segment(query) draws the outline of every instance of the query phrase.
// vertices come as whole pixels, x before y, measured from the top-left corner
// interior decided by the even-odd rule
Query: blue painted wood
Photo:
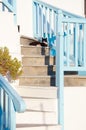
[[[62,21],[61,23],[62,19],[62,11],[58,11],[58,15],[57,28],[58,32],[57,30],[57,33],[56,37],[57,35],[56,44],[56,51],[57,49],[56,54],[56,85],[59,89],[58,92],[59,90],[58,95],[58,111],[59,115],[58,122],[61,126],[62,124],[62,130],[64,130],[64,79],[63,76],[64,76],[63,72],[64,74],[63,69],[63,40],[62,25]]]
[[[17,93],[11,86],[8,82],[8,81],[5,80],[3,76],[0,75],[0,130],[16,130],[16,112],[24,112],[26,108],[26,106],[23,100],[22,99]]]
[[[33,0],[34,3],[37,3],[44,6],[45,7],[49,8],[57,12],[59,11],[57,10],[61,10],[63,12],[64,16],[74,17],[84,19],[84,17],[77,15],[74,14],[66,11],[62,9],[51,5],[46,3],[39,0]]]
[[[51,27],[52,23],[52,11],[53,10],[49,9],[49,29],[50,39],[52,36],[52,25]]]
[[[43,38],[44,31],[43,33],[44,23],[43,21],[44,21],[43,15],[43,11],[44,9],[42,5],[41,6],[41,35]]]
[[[82,63],[82,30],[83,29],[79,28],[79,64],[81,67]]]
[[[11,86],[4,78],[4,77],[0,75],[0,84],[2,88],[3,88],[13,101],[16,113],[17,112],[21,112],[25,111],[26,107],[25,103],[22,99],[17,93]]]
[[[68,22],[67,24],[67,38],[66,39],[67,49],[66,53],[67,51],[67,67],[69,67],[70,63],[70,36],[69,32],[70,28],[70,24]]]
[[[8,122],[8,128],[11,130],[16,130],[16,124],[15,126],[16,122],[16,115],[14,105],[10,97],[8,99],[8,111],[9,115]]]
[[[86,69],[84,65],[86,58],[86,54],[85,56],[86,50],[86,46],[85,48],[86,42],[85,36],[86,34],[86,27],[85,29],[86,20],[84,20],[77,18],[79,19],[72,18],[71,17],[69,21],[69,18],[65,19],[67,18],[63,18],[62,21],[62,23],[66,23],[70,23],[75,25],[74,30],[74,39],[72,40],[74,47],[74,51],[73,49],[75,62],[74,64],[73,60],[71,66],[67,67],[69,66],[64,67],[64,70],[69,71],[69,70],[72,71],[84,71]],[[80,60],[78,64],[78,58]],[[81,25],[79,29],[79,27],[80,23]],[[68,48],[69,48],[68,46],[67,50],[68,52]],[[80,43],[80,48],[79,46]],[[67,21],[68,19],[68,22]]]
[[[55,51],[57,50],[53,49],[55,45],[56,35],[52,35],[55,34],[55,30],[52,28],[52,24],[54,21],[55,16],[52,20],[53,15],[52,12],[53,12],[58,15],[58,12],[59,8],[57,8],[48,4],[45,3],[38,0],[33,0],[34,6],[33,5],[34,9],[36,5],[36,7],[38,6],[42,7],[42,9],[46,10],[44,11],[43,12],[43,24],[39,24],[41,23],[39,22],[41,19],[39,16],[39,12],[37,8],[37,10],[33,9],[34,10],[35,18],[34,16],[34,21],[36,21],[36,24],[32,24],[34,25],[34,29],[36,28],[37,31],[36,32],[34,37],[38,38],[39,41],[40,39],[41,41],[42,37],[47,38],[48,44],[51,48],[51,55],[52,54],[56,55],[54,54],[57,52],[53,53],[52,51],[54,50]],[[72,14],[72,13],[67,12],[63,10],[61,10],[62,12],[63,17],[67,18],[65,19],[69,18],[70,21],[70,18],[79,18],[83,20],[84,20],[84,18],[80,16]],[[41,35],[42,33],[43,32],[43,35]],[[42,30],[43,27],[43,31]],[[71,33],[71,30],[70,31]]]
[[[78,52],[79,54],[78,49],[78,34],[79,28],[78,30],[79,26],[76,22],[74,30],[74,51],[75,63],[76,68],[78,65]]]
[[[4,93],[3,89],[0,88],[0,130],[3,130],[4,118],[3,113],[4,115],[4,111],[2,110],[4,110],[4,106],[3,102],[4,96],[3,98]]]
[[[83,59],[84,65],[86,68],[86,24],[84,24],[83,31],[84,31],[83,36]]]
[[[9,4],[13,5],[13,0],[7,0]]]
[[[39,4],[37,4],[37,25],[36,26],[38,27],[37,34],[38,32],[38,37],[40,37],[40,22],[39,9]]]
[[[4,5],[5,6],[9,9],[9,11],[13,12],[14,11],[13,7],[7,0],[3,0],[2,2]]]
[[[3,3],[2,4],[2,11],[5,11],[5,7]]]
[[[83,32],[84,32],[83,35],[83,63],[86,69],[86,24],[84,24],[83,29],[84,27]],[[82,71],[80,71],[77,73],[81,76],[86,76],[86,70]]]
[[[9,10],[7,11],[13,12],[14,16],[14,20],[15,24],[17,21],[17,17],[16,4],[16,0],[2,0],[2,10],[5,11],[5,8]]]
[[[37,6],[36,8],[36,3],[33,3],[33,36],[35,37],[37,33],[36,28],[37,21],[36,18],[37,14],[36,13],[37,11],[36,10]]]
[[[47,9],[48,11],[47,7],[44,8],[45,10],[44,14],[45,12],[44,17],[44,34],[45,34],[44,38],[48,38],[48,34],[47,36],[48,32],[48,29],[47,24],[48,26],[47,15]]]
[[[40,37],[42,37],[42,12],[41,5],[39,5],[39,29]]]
[[[8,110],[9,110],[8,107],[8,96],[5,92],[5,127],[7,130],[8,126],[9,115]]]
[[[64,71],[82,71],[82,72],[86,70],[86,38],[83,39],[83,37],[86,37],[86,19],[80,16],[76,15],[73,14],[60,9],[45,3],[38,0],[33,0],[33,3],[39,4],[41,6],[46,9],[44,13],[43,11],[43,23],[44,23],[42,28],[44,28],[43,31],[44,37],[47,37],[48,35],[48,41],[50,46],[52,50],[55,49],[56,53],[52,53],[56,55],[56,85],[58,88],[58,101],[59,99],[58,106],[58,114],[59,112],[58,122],[61,126],[62,124],[62,130],[64,130]],[[78,60],[80,59],[81,64],[79,64]],[[53,21],[54,25],[52,27],[52,23]],[[47,28],[46,25],[46,20],[47,22]],[[80,53],[80,58],[79,55],[79,51]],[[52,44],[50,43],[54,43],[54,45]],[[84,25],[84,30],[83,28]],[[84,36],[83,34],[84,31]],[[80,48],[79,46],[80,43]],[[66,58],[66,63],[65,61]],[[52,18],[53,16],[53,20]],[[72,47],[72,51],[71,49]]]

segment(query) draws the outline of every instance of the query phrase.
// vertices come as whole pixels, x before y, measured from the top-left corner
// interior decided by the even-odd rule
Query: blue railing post
[[[59,113],[58,118],[58,122],[61,126],[62,124],[62,130],[64,130],[64,78],[63,63],[63,40],[62,25],[62,16],[63,18],[62,11],[60,10],[58,10],[58,14],[57,18],[58,16],[57,23],[57,27],[56,42],[56,85],[58,88],[58,92],[59,90],[58,95],[58,115]]]

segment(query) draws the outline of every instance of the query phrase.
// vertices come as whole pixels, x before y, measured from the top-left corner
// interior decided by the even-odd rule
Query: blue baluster
[[[45,6],[45,10],[44,21],[45,19],[44,24],[44,38],[47,38],[47,27],[48,23],[47,14],[48,8],[46,7]]]
[[[36,3],[33,2],[33,36],[36,37],[37,31],[37,25],[36,27],[37,21],[37,16],[36,18],[37,14],[37,8]]]
[[[8,111],[9,115],[8,122],[8,128],[11,130],[15,130],[16,128],[16,118],[14,106],[12,101],[9,96],[8,101]]]
[[[76,68],[78,65],[78,52],[79,54],[78,49],[78,36],[79,28],[78,23],[76,23],[74,29],[74,52],[75,64]]]
[[[8,126],[9,115],[8,110],[8,96],[5,92],[5,127],[7,130]]]
[[[0,130],[3,130],[4,122],[4,102],[3,104],[4,97],[4,93],[3,89],[0,88]]]
[[[84,27],[83,32],[84,30],[83,37],[83,60],[85,68],[86,66],[86,24],[84,24]],[[86,73],[86,72],[85,71],[85,73]]]
[[[67,27],[67,42],[66,40],[67,44],[67,52],[66,50],[67,58],[67,65],[69,68],[70,62],[70,36],[69,32],[70,28],[70,24],[68,22]]]

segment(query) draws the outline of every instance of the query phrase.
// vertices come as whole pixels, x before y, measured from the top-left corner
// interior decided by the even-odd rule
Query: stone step
[[[76,86],[86,86],[86,76],[72,75],[66,75],[65,78],[65,86],[70,86],[68,87],[73,86],[71,87]]]
[[[36,47],[27,45],[23,45],[22,47],[21,45],[21,54],[24,55],[49,55],[49,47],[45,47],[37,46]]]
[[[49,65],[45,65],[41,66],[23,66],[22,71],[23,69],[23,74],[21,75],[26,76],[42,76],[40,75],[44,76],[51,75],[55,75],[55,66],[51,65],[47,66]]]
[[[55,57],[51,56],[37,56],[33,55],[35,56],[23,56],[22,58],[22,62],[23,66],[28,66],[29,64],[29,66],[33,65],[37,65],[35,66],[40,65],[55,65]]]
[[[25,36],[21,36],[20,41],[21,45],[28,45],[32,43],[37,43],[35,42],[39,43],[40,42],[36,39]]]
[[[43,87],[50,86],[55,86],[55,76],[25,76],[27,77],[23,76],[21,77],[20,78],[20,85],[23,85],[30,86],[28,85],[33,86],[45,86]],[[73,75],[69,76],[71,75],[67,75],[65,76],[64,77],[64,85],[66,86],[70,86],[68,87],[73,86],[86,86],[86,77],[84,76]]]
[[[48,112],[55,113],[56,111],[57,106],[56,103],[57,105],[56,99],[52,99],[48,98],[48,99],[44,97],[42,99],[41,97],[39,98],[34,97],[36,98],[31,97],[33,98],[29,97],[30,98],[26,97],[23,97],[23,101],[24,100],[26,104],[26,108],[29,112],[30,111],[36,112],[34,111],[39,112]]]
[[[29,86],[28,88],[24,86],[22,87],[24,88],[18,87],[16,87],[16,90],[21,97],[22,97],[26,104],[26,108],[29,112],[30,111],[36,112],[34,111],[41,112],[56,112],[57,110],[57,103],[56,99],[57,95],[57,90],[59,90],[55,87],[51,88],[53,87],[45,87],[47,88],[41,87],[31,87]]]
[[[54,87],[45,87],[47,88],[41,87],[33,87],[29,86],[28,88],[25,86],[21,87],[17,87],[15,88],[18,93],[19,94],[21,95],[25,102],[27,107],[26,108],[26,112],[22,113],[17,113],[16,116],[16,121],[17,125],[16,126],[16,130],[47,130],[45,129],[50,130],[54,129],[56,130],[60,130],[61,128],[61,126],[60,125],[56,125],[58,122],[58,118],[57,120],[58,115],[57,106],[58,108],[57,103],[57,94],[58,88]]]
[[[57,101],[56,97],[57,99],[57,94],[58,88],[54,87],[33,87],[29,86],[29,87],[24,86],[22,87],[16,87],[16,90],[18,94],[22,97],[26,104],[26,109],[28,113],[28,111],[31,112],[38,112],[36,113],[40,112],[45,113],[43,112],[48,113],[53,113],[57,112]]]
[[[55,86],[55,76],[21,76],[19,82],[20,87],[21,85],[24,86],[22,85],[29,86],[45,86],[43,87],[50,86]]]
[[[31,111],[27,110],[25,112],[20,114],[21,113],[17,113],[16,116],[16,120],[17,124],[29,124],[27,125],[32,124],[43,124],[41,125],[46,124],[57,124],[57,118],[58,114],[57,116],[56,112],[45,112],[37,111],[39,112],[35,111]]]
[[[58,87],[47,87],[49,86],[43,87],[39,87],[33,86],[33,87],[29,85],[27,86],[29,87],[25,86],[21,86],[15,87],[15,89],[19,95],[23,97],[24,98],[25,97],[26,98],[30,98],[43,99],[56,99],[57,97],[57,95]]]
[[[51,125],[53,124],[45,125],[39,125],[41,124],[35,125],[37,124],[34,125],[30,124],[32,125],[25,124],[21,125],[23,124],[17,124],[16,129],[17,130],[61,130],[61,126],[59,125]]]

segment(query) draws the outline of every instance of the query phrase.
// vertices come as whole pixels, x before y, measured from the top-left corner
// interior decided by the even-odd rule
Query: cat
[[[36,41],[30,43],[29,45],[36,46],[40,46],[47,47],[48,46],[47,39],[48,38],[42,38],[42,42]]]

